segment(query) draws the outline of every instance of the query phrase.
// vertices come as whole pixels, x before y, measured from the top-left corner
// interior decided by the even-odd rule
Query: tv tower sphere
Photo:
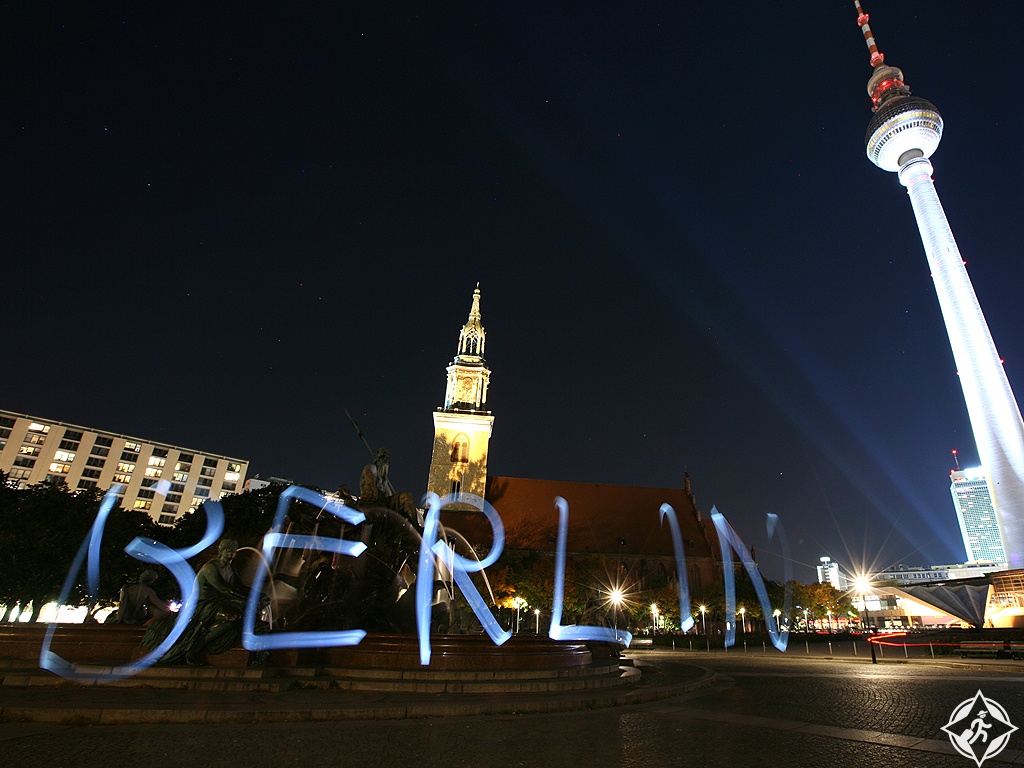
[[[907,189],[921,236],[964,395],[979,457],[984,467],[1009,568],[1024,569],[1024,422],[972,285],[935,188],[930,158],[940,142],[943,124],[937,109],[928,101],[911,95],[900,69],[885,64],[883,55],[878,49],[859,0],[854,1],[874,72],[866,85],[875,111],[866,133],[866,155],[876,166],[890,172],[898,172],[900,183]]]
[[[925,99],[908,95],[899,95],[886,101],[878,108],[869,124],[865,138],[867,156],[877,167],[890,172],[897,172],[910,160],[918,157],[929,158],[937,148],[941,138],[943,123],[936,107]]]

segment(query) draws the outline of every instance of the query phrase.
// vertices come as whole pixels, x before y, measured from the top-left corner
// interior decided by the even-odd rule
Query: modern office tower
[[[943,211],[931,176],[933,169],[929,159],[939,144],[943,122],[934,104],[911,95],[900,69],[885,64],[883,54],[879,52],[859,0],[855,0],[859,22],[868,45],[873,73],[866,85],[875,111],[866,132],[866,151],[870,160],[885,171],[897,172],[901,184],[907,188],[921,235],[961,383],[981,463],[985,468],[1009,568],[1024,568],[1024,423],[959,251]]]
[[[460,332],[457,355],[447,370],[447,381],[444,406],[433,413],[435,435],[427,491],[442,497],[467,492],[483,498],[486,490],[488,444],[493,422],[491,412],[484,409],[488,391],[490,372],[484,360],[485,334],[480,315],[480,285],[474,291],[469,318]],[[472,505],[461,505],[456,502],[448,507],[474,509]]]
[[[97,488],[104,491],[114,485],[121,486],[121,506],[148,512],[159,524],[170,525],[182,514],[196,508],[205,501],[241,491],[248,465],[247,461],[23,414],[0,410],[0,471],[7,475],[8,483],[19,487],[44,482],[64,482],[71,490]]]
[[[831,558],[827,556],[820,557],[820,564],[817,568],[817,573],[818,583],[824,584],[826,583],[831,584],[836,590],[842,590],[844,587],[839,568],[838,563],[831,561]]]
[[[983,467],[950,472],[951,485],[950,489],[964,543],[968,562],[986,562],[1005,563],[1005,556],[994,507]]]

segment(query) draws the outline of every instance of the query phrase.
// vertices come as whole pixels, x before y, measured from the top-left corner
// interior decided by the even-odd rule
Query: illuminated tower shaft
[[[974,290],[941,205],[931,177],[932,167],[928,159],[916,157],[899,170],[900,181],[908,190],[928,260],[964,394],[979,456],[987,474],[1010,568],[1024,568],[1024,423]]]
[[[1024,423],[964,264],[935,189],[929,158],[938,146],[942,130],[942,120],[933,104],[911,95],[900,70],[885,64],[858,0],[854,0],[875,71],[867,85],[876,112],[867,130],[866,148],[869,159],[884,170],[898,172],[900,182],[907,188],[921,235],[962,386],[979,456],[986,471],[1009,568],[1024,568]]]

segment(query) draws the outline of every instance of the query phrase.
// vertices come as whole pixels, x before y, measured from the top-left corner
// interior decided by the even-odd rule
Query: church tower
[[[480,291],[477,283],[468,319],[460,332],[457,356],[447,368],[447,382],[444,403],[433,415],[435,434],[427,491],[442,497],[448,494],[472,493],[483,498],[486,484],[488,444],[494,417],[485,408],[490,372],[484,360],[485,334],[480,315]],[[472,506],[454,503],[446,508],[476,509]]]

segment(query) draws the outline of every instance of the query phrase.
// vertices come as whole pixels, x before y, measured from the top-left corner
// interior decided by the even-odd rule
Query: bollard
[[[857,658],[858,654],[856,642],[854,639],[853,643],[853,647],[854,655]]]
[[[869,643],[871,654],[871,659],[873,664],[877,664],[876,649],[876,644],[869,641]]]
[[[673,639],[672,642],[672,650],[674,651],[676,650],[674,637]]]
[[[747,651],[747,643],[745,640],[743,643],[744,651],[745,654]]]
[[[884,658],[884,648],[882,644],[878,642],[878,653],[880,657]]]
[[[934,660],[935,656],[933,644],[929,641],[929,646],[931,654],[931,656]]]
[[[692,650],[692,640],[690,640],[689,643],[689,648],[691,652]]]
[[[809,645],[808,641],[805,640],[805,645],[806,655],[809,655]]]
[[[766,645],[764,641],[762,643],[763,649],[763,653],[766,653]]]
[[[905,657],[909,659],[909,655],[907,645],[905,642],[903,645],[905,653]]]
[[[830,658],[831,658],[833,654],[832,643],[830,640],[828,643],[829,650],[829,654]]]

